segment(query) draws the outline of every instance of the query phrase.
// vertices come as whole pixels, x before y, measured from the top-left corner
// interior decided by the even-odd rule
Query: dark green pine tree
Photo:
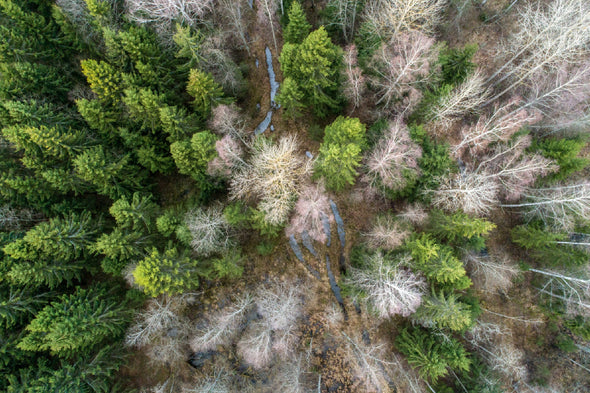
[[[18,374],[8,375],[9,386],[7,391],[13,393],[48,393],[52,392],[107,393],[113,392],[112,385],[117,372],[124,363],[125,359],[120,348],[109,346],[101,349],[96,353],[77,357],[71,361],[63,359],[57,367],[53,366],[44,359],[40,359],[35,366],[25,369],[21,369]]]
[[[129,321],[129,313],[124,304],[101,286],[94,286],[86,289],[78,288],[73,294],[60,296],[56,301],[42,309],[25,329],[28,333],[17,346],[21,349],[31,351],[48,351],[52,354],[65,358],[73,358],[82,354],[107,339],[113,339],[123,334]]]
[[[299,44],[306,38],[311,31],[311,26],[308,22],[304,12],[298,0],[292,2],[288,15],[289,23],[284,31],[283,38],[286,43]]]
[[[484,219],[474,218],[462,212],[458,212],[451,214],[447,214],[439,210],[436,210],[430,213],[430,231],[438,238],[452,242],[465,241],[471,240],[475,237],[488,235],[490,231],[496,228],[495,224]]]
[[[139,260],[146,255],[145,251],[152,243],[152,239],[140,232],[116,228],[110,233],[103,233],[90,248],[95,254],[105,256],[101,262],[101,266],[104,272],[115,275],[120,275],[123,270],[130,262]]]
[[[198,288],[199,283],[197,273],[197,262],[182,254],[175,248],[169,245],[167,249],[161,253],[154,247],[150,254],[145,258],[139,262],[133,274],[135,281],[147,295],[155,297],[164,293],[169,294],[183,293],[182,292]]]
[[[465,289],[472,285],[471,280],[467,277],[465,269],[462,262],[454,256],[452,247],[439,244],[429,235],[422,233],[406,241],[404,247],[409,251],[413,261],[412,267],[422,272],[431,281],[449,290],[455,289],[460,290]]]
[[[472,317],[471,308],[468,304],[461,302],[456,294],[441,291],[438,293],[434,292],[429,296],[423,299],[422,304],[412,316],[413,319],[425,327],[431,328],[436,327],[444,329],[449,329],[453,331],[464,331],[470,327],[473,322]]]
[[[97,146],[88,149],[74,158],[73,163],[76,173],[81,179],[93,185],[98,193],[116,199],[123,195],[130,195],[132,192],[142,188],[142,183],[145,178],[145,172],[138,167],[130,163],[130,155],[126,155],[118,156],[106,150],[101,146]]]
[[[451,337],[442,337],[432,334],[425,330],[420,328],[406,328],[401,331],[396,338],[395,345],[400,352],[405,355],[408,361],[413,368],[418,368],[419,373],[422,377],[435,383],[442,377],[444,377],[449,373],[449,369],[455,371],[468,371],[471,365],[471,361],[468,356],[467,352],[460,342]]]
[[[152,195],[142,195],[136,192],[130,200],[124,196],[113,203],[109,210],[110,214],[115,218],[117,225],[121,228],[133,229],[139,231],[151,232],[155,226],[155,219],[158,214],[158,205],[152,201]]]
[[[321,176],[325,179],[327,187],[338,192],[347,186],[354,184],[357,174],[356,168],[360,165],[361,153],[366,144],[366,127],[356,118],[349,118],[340,116],[331,124],[326,127],[325,131],[324,140],[320,147],[318,159],[315,168],[315,172],[316,176]]]
[[[329,113],[335,111],[341,107],[342,101],[339,96],[340,78],[340,72],[342,65],[342,50],[332,43],[324,28],[322,27],[311,33],[299,44],[285,44],[279,58],[284,76],[292,78],[297,84],[303,95],[303,103],[311,107],[315,114],[320,117],[324,117]]]
[[[537,223],[533,223],[528,225],[522,225],[514,227],[511,232],[512,241],[522,247],[528,250],[530,255],[542,264],[551,266],[581,266],[587,263],[589,255],[582,247],[586,247],[586,241],[578,242],[569,240],[568,234],[564,233],[556,233]]]

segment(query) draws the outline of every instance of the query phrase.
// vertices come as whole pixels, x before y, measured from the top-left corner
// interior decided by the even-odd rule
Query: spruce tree
[[[473,218],[466,214],[461,212],[457,212],[449,215],[439,210],[434,210],[430,216],[430,231],[439,238],[453,242],[464,240],[468,241],[477,236],[485,236],[497,226],[493,223],[481,218]]]
[[[561,266],[580,266],[587,263],[589,255],[585,249],[577,246],[575,241],[570,241],[568,234],[564,233],[554,232],[538,223],[532,223],[528,225],[522,225],[514,227],[511,232],[512,241],[527,250],[533,258],[546,265]]]
[[[81,61],[82,70],[92,90],[98,97],[101,103],[107,104],[115,104],[120,102],[124,87],[121,74],[112,66],[107,62],[89,59]]]
[[[325,128],[324,142],[321,144],[319,154],[315,169],[316,176],[321,176],[325,178],[326,184],[330,189],[337,191],[342,190],[345,186],[354,184],[357,173],[356,169],[360,164],[362,150],[366,143],[366,128],[357,118],[347,118],[340,116],[331,124]]]
[[[131,262],[139,259],[145,255],[145,251],[151,244],[151,239],[140,232],[116,228],[110,233],[103,233],[91,247],[92,251],[97,254],[104,255],[104,259],[101,262],[101,266],[104,272],[110,274],[119,275],[125,267]]]
[[[447,246],[438,244],[430,235],[423,233],[412,238],[406,242],[404,247],[409,251],[414,263],[412,267],[424,273],[428,279],[437,284],[448,289],[455,289],[460,290],[468,288],[472,284],[470,279],[466,276],[466,272],[461,261],[454,256],[452,248]]]
[[[50,293],[43,293],[36,294],[27,288],[7,287],[2,287],[0,290],[0,331],[6,330],[12,328],[16,325],[21,324],[32,316],[48,302]]]
[[[83,257],[86,253],[86,249],[94,240],[98,231],[97,221],[93,220],[89,213],[85,213],[78,215],[73,213],[62,217],[57,217],[39,224],[28,231],[21,240],[18,240],[4,247],[4,252],[14,259],[34,260],[38,258],[41,259],[56,259],[64,261],[71,261]]]
[[[7,376],[9,384],[8,392],[15,393],[47,393],[51,392],[108,393],[113,391],[112,384],[120,368],[124,363],[124,357],[121,353],[121,349],[114,346],[101,348],[97,353],[77,357],[70,361],[63,359],[57,368],[42,358],[38,360],[37,364],[29,368],[19,370],[19,374]]]
[[[299,89],[298,85],[292,78],[288,77],[283,82],[280,91],[276,98],[277,103],[284,109],[286,116],[293,119],[301,116],[301,109],[306,106],[302,103],[303,93]]]
[[[123,333],[129,320],[128,312],[123,304],[103,287],[95,286],[86,289],[78,288],[73,294],[60,296],[56,301],[42,309],[25,329],[28,333],[17,346],[21,349],[31,351],[49,351],[53,354],[61,357],[72,358],[83,353],[106,339],[117,337]]]
[[[113,203],[109,210],[110,214],[114,217],[119,227],[124,228],[133,228],[134,230],[151,232],[155,224],[155,218],[157,214],[158,206],[152,200],[152,195],[142,195],[136,192],[129,201],[125,195]]]
[[[197,262],[179,253],[177,249],[169,246],[164,252],[160,253],[156,248],[152,248],[151,253],[145,258],[139,262],[133,274],[135,281],[147,295],[155,297],[163,293],[170,294],[174,294],[192,290],[197,288],[199,284],[197,274]]]
[[[22,62],[0,63],[0,74],[2,74],[2,78],[0,78],[0,98],[5,99],[13,99],[30,98],[41,99],[47,96],[53,100],[59,102],[65,101],[67,96],[66,93],[72,88],[72,80],[65,75],[62,70],[51,65],[20,61]]]
[[[331,42],[324,28],[320,27],[319,29],[311,33],[299,44],[286,44],[279,58],[284,76],[289,77],[296,83],[303,94],[303,103],[311,107],[315,114],[320,117],[325,117],[329,112],[339,109],[342,103],[338,93],[340,82],[340,70],[342,66],[342,50]]]
[[[212,75],[201,71],[197,69],[191,69],[187,86],[187,93],[194,98],[193,105],[195,109],[202,119],[207,119],[211,112],[213,105],[220,103],[227,103],[228,101],[223,99],[223,89],[213,79]]]
[[[77,174],[81,178],[94,186],[99,194],[103,194],[115,199],[123,195],[129,195],[133,191],[141,188],[141,184],[144,179],[145,173],[138,167],[131,164],[129,155],[118,156],[106,151],[102,146],[99,146],[88,149],[80,154],[72,161]]]
[[[548,138],[538,142],[534,143],[532,147],[540,150],[541,154],[546,157],[555,160],[559,166],[559,170],[556,174],[548,174],[547,179],[564,180],[569,177],[572,173],[582,170],[590,163],[589,159],[585,157],[578,157],[580,153],[587,143],[583,138],[564,138],[560,139],[554,138]]]
[[[429,296],[423,299],[422,305],[418,309],[411,317],[425,327],[430,327],[447,328],[453,331],[464,331],[473,324],[470,306],[458,300],[458,296],[452,293],[447,293],[441,291],[438,293],[434,292]]]
[[[467,352],[460,342],[451,337],[442,337],[428,333],[425,329],[418,328],[409,329],[407,328],[401,331],[396,338],[395,344],[399,351],[406,356],[408,361],[414,368],[418,368],[420,376],[433,382],[437,382],[439,378],[446,376],[450,369],[455,371],[468,371],[471,365],[471,361],[468,356]]]
[[[170,145],[170,150],[179,172],[190,176],[198,182],[202,183],[206,177],[207,164],[216,157],[217,153],[215,149],[215,144],[218,138],[209,131],[203,131],[194,134],[190,141],[177,141]]]
[[[292,1],[292,3],[288,13],[289,22],[284,32],[283,36],[285,43],[299,44],[307,37],[311,30],[311,26],[308,22],[304,12],[298,0]]]

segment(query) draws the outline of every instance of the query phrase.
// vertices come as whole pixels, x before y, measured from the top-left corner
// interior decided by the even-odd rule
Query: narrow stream
[[[344,224],[337,207],[335,203],[335,202],[330,199],[329,201],[337,226],[337,230],[342,248],[346,247],[345,246],[345,235]]]
[[[321,277],[318,271],[313,268],[307,263],[306,263],[301,250],[296,239],[295,239],[294,235],[290,235],[292,236],[289,236],[289,241],[291,248],[295,254],[297,258],[316,279],[320,280],[322,278]]]
[[[269,75],[270,89],[270,108],[266,116],[262,122],[257,126],[254,132],[257,136],[262,133],[268,129],[271,124],[273,112],[273,110],[279,107],[275,102],[275,98],[279,88],[280,84],[276,81],[276,77],[273,66],[272,61],[272,54],[269,48],[267,46],[265,49],[265,54],[267,67],[267,71]]]
[[[332,290],[343,312],[345,321],[348,320],[348,316],[341,293],[340,289],[337,283],[334,275],[331,269],[329,256],[326,254],[326,266],[330,285]]]

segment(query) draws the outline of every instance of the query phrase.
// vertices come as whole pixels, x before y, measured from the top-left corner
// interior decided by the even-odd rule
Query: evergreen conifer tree
[[[331,124],[325,128],[324,142],[321,144],[318,159],[315,167],[316,175],[324,177],[328,188],[338,191],[343,189],[345,186],[354,184],[357,173],[356,169],[360,164],[361,156],[361,152],[366,143],[365,134],[366,128],[357,118],[347,118],[340,116]]]
[[[128,263],[139,259],[145,255],[145,250],[151,243],[150,238],[140,232],[129,230],[124,230],[120,228],[116,228],[110,233],[103,233],[91,247],[91,249],[94,253],[104,255],[105,258],[101,261],[101,266],[104,272],[110,274],[119,275]]]
[[[477,236],[485,236],[497,226],[495,224],[484,219],[477,218],[473,218],[463,212],[458,212],[448,215],[439,210],[432,211],[430,217],[431,232],[438,237],[453,242],[464,240],[470,240]]]
[[[157,214],[158,207],[152,200],[152,195],[142,195],[136,192],[130,200],[123,196],[112,204],[109,210],[110,214],[114,217],[119,227],[124,228],[132,228],[135,230],[150,232],[155,224],[154,220]]]
[[[293,119],[301,116],[301,109],[306,106],[302,103],[303,93],[299,89],[298,84],[291,78],[287,76],[283,82],[279,93],[276,98],[277,103],[285,110],[285,114],[289,117]]]
[[[470,327],[473,322],[470,306],[458,300],[458,296],[452,293],[446,294],[443,290],[438,293],[434,292],[428,297],[423,300],[422,304],[411,317],[425,327],[430,327],[447,328],[454,331],[463,331]]]
[[[472,284],[470,279],[466,276],[466,272],[461,261],[454,256],[451,248],[437,243],[430,235],[423,233],[405,242],[405,247],[410,253],[414,262],[412,267],[424,273],[427,278],[446,288],[459,290],[468,288]]]
[[[283,36],[286,43],[299,44],[307,37],[311,30],[311,26],[308,22],[304,12],[298,0],[292,1],[292,3],[288,13],[289,22],[284,32]]]
[[[470,369],[471,363],[466,350],[458,341],[450,337],[443,338],[429,333],[425,330],[420,328],[408,329],[406,328],[401,331],[396,338],[395,343],[400,352],[406,356],[409,363],[415,368],[419,368],[419,374],[425,379],[437,382],[439,378],[446,376],[450,370],[467,371]]]
[[[57,356],[69,358],[79,355],[108,338],[114,338],[123,333],[129,320],[127,311],[122,303],[107,292],[104,287],[95,286],[86,289],[78,288],[74,293],[69,295],[65,294],[39,312],[26,328],[27,334],[18,345],[20,349],[31,351],[48,351]]]
[[[197,266],[197,262],[186,256],[180,254],[176,248],[168,247],[162,254],[154,247],[148,256],[139,262],[133,274],[135,281],[147,295],[155,297],[163,293],[170,294],[180,293],[184,291],[189,291],[198,287]]]
[[[171,144],[170,150],[179,172],[190,176],[198,182],[202,182],[206,176],[208,162],[215,158],[217,155],[215,148],[215,144],[217,137],[209,131],[203,131],[194,134],[190,141],[178,141]]]
[[[289,77],[296,83],[303,94],[303,103],[311,107],[315,114],[321,117],[325,116],[331,111],[338,109],[341,105],[341,101],[338,95],[340,71],[342,64],[342,50],[331,42],[324,28],[320,27],[319,29],[311,33],[299,44],[286,44],[279,58],[284,76]]]
[[[220,103],[226,103],[229,101],[223,99],[223,91],[220,85],[218,85],[210,74],[203,72],[197,69],[191,69],[187,86],[187,93],[194,98],[193,106],[202,119],[207,119],[211,112],[213,105]]]
[[[115,199],[122,195],[130,194],[131,192],[140,188],[145,175],[141,169],[129,163],[130,155],[124,155],[119,158],[108,152],[101,146],[97,146],[86,150],[74,158],[73,163],[75,169],[78,176],[94,186],[99,194],[103,194]]]

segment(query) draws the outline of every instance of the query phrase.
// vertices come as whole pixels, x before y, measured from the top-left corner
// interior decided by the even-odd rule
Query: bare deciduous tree
[[[585,278],[588,274],[587,268],[581,271],[571,275],[563,274],[555,271],[531,268],[529,271],[545,276],[546,280],[542,287],[537,288],[539,292],[564,303],[566,312],[571,315],[575,315],[590,316],[590,279]]]
[[[500,193],[503,198],[509,201],[515,201],[520,199],[522,193],[536,181],[538,177],[542,177],[557,170],[558,166],[554,164],[553,160],[548,159],[539,154],[528,154],[523,151],[530,145],[531,138],[527,135],[519,138],[511,143],[497,145],[491,155],[485,158],[480,164],[478,169],[483,168],[488,175],[484,177],[491,181],[497,181],[501,189]]]
[[[232,199],[245,198],[259,198],[258,208],[265,214],[267,222],[274,225],[282,224],[287,220],[299,193],[300,186],[306,175],[311,172],[313,161],[304,158],[298,152],[298,143],[294,136],[281,137],[276,144],[265,138],[257,138],[252,147],[252,154],[248,163],[240,170],[234,172],[230,183],[230,195]]]
[[[149,23],[154,25],[158,28],[166,25],[171,26],[175,21],[188,25],[194,25],[199,22],[214,8],[214,0],[126,0],[127,14],[130,20],[140,24],[145,23]]]
[[[351,269],[351,273],[347,281],[350,285],[358,288],[366,294],[366,300],[382,319],[398,314],[406,317],[415,312],[421,303],[426,284],[423,278],[400,266],[404,260],[395,263],[386,260],[380,252],[370,257],[367,269]]]
[[[398,217],[414,225],[422,225],[426,221],[428,217],[428,213],[423,206],[417,203],[415,203],[406,206],[398,215]]]
[[[357,20],[357,15],[362,6],[362,1],[358,0],[330,0],[326,8],[330,10],[330,16],[331,16],[329,25],[337,27],[341,32],[344,39],[347,43],[351,42],[354,36],[354,31]]]
[[[491,292],[495,292],[499,290],[504,291],[509,289],[513,284],[512,280],[518,274],[519,270],[508,254],[504,253],[495,253],[484,255],[474,252],[469,252],[464,255],[464,260],[470,272],[470,277],[478,289]]]
[[[446,0],[369,0],[365,7],[364,18],[372,24],[377,29],[377,33],[382,37],[388,39],[396,36],[403,32],[410,31],[419,31],[426,34],[433,33],[440,20],[446,5]]]
[[[271,333],[272,333],[265,323],[261,322],[255,322],[249,326],[237,345],[237,351],[246,363],[256,369],[260,369],[268,366],[272,359],[273,355],[272,350]]]
[[[590,124],[590,118],[587,112],[587,103],[590,96],[590,62],[585,61],[580,64],[571,64],[565,61],[552,73],[543,72],[533,76],[530,85],[529,92],[526,96],[526,101],[522,108],[533,108],[543,114],[544,118],[542,122],[535,124],[534,129],[549,129],[549,132],[556,130]]]
[[[403,33],[393,38],[390,44],[383,44],[376,53],[371,61],[370,68],[374,74],[370,81],[376,90],[377,97],[376,104],[382,104],[386,110],[397,108],[400,111],[410,111],[421,100],[421,94],[416,85],[428,79],[430,67],[437,56],[433,50],[434,39],[430,38],[419,32],[414,31]]]
[[[12,231],[27,228],[42,220],[42,215],[38,214],[31,210],[26,208],[15,208],[9,205],[4,205],[0,207],[0,229],[7,231]]]
[[[241,143],[229,134],[224,136],[221,140],[216,141],[215,149],[217,150],[218,156],[208,163],[207,172],[213,176],[230,176],[233,169],[246,163],[242,160],[244,153]]]
[[[430,191],[433,197],[432,202],[435,207],[450,211],[455,211],[460,209],[469,214],[484,215],[490,212],[492,208],[498,204],[497,196],[498,192],[498,185],[493,181],[488,180],[485,173],[461,173],[444,178],[441,183],[438,190]]]
[[[571,230],[575,225],[575,223],[581,220],[585,221],[590,220],[590,182],[582,182],[577,184],[567,185],[544,188],[530,189],[523,193],[526,201],[515,204],[503,204],[502,207],[510,207],[522,209],[525,216],[531,219],[536,218],[541,220],[547,224],[561,230]]]
[[[203,59],[200,65],[203,70],[212,74],[216,82],[218,82],[228,94],[235,95],[241,91],[244,86],[244,79],[240,69],[236,63],[232,58],[230,51],[227,45],[228,40],[231,40],[231,33],[226,31],[217,30],[206,37],[204,41],[201,43],[200,50]]]
[[[250,54],[249,41],[247,38],[247,23],[245,18],[246,14],[250,9],[244,0],[218,0],[218,4],[221,9],[221,12],[226,22],[227,26],[231,27],[230,31],[234,35],[241,41],[248,54]]]
[[[372,187],[377,189],[381,186],[385,187],[391,190],[401,190],[406,184],[406,177],[405,175],[408,171],[419,172],[418,161],[422,155],[422,151],[421,147],[411,140],[407,127],[399,117],[397,120],[391,122],[387,130],[369,155],[366,164],[366,170],[365,181],[369,183]]]
[[[233,244],[230,233],[230,226],[224,216],[220,206],[214,206],[207,208],[198,208],[188,212],[185,218],[185,222],[192,235],[191,245],[196,253],[206,256],[226,250]]]
[[[534,76],[543,71],[552,71],[565,61],[570,63],[577,60],[587,52],[590,41],[590,31],[587,27],[590,23],[590,4],[584,0],[554,0],[542,6],[538,3],[530,3],[524,6],[520,12],[518,25],[520,29],[511,35],[507,43],[501,50],[506,56],[503,60],[503,65],[487,81],[493,81],[497,87],[505,81],[509,81],[497,93],[486,102],[490,103],[519,86],[528,83]]]
[[[227,105],[221,104],[214,107],[212,111],[212,116],[209,122],[209,127],[218,134],[223,135],[231,135],[239,139],[244,138],[246,127],[245,122],[235,104]]]
[[[467,126],[462,129],[462,139],[460,143],[453,146],[453,153],[459,157],[467,148],[472,155],[476,155],[486,149],[491,143],[501,141],[508,141],[510,137],[524,126],[537,122],[540,118],[539,112],[533,112],[518,108],[521,100],[518,96],[501,106],[497,106],[490,116],[481,116],[475,125]]]
[[[353,43],[345,48],[344,57],[344,95],[353,106],[353,108],[361,107],[362,97],[366,89],[366,81],[361,69],[358,65],[357,51],[356,47]]]
[[[348,353],[348,357],[352,360],[354,376],[363,386],[365,392],[389,392],[389,381],[392,379],[387,375],[385,365],[389,368],[392,364],[391,362],[384,360],[389,352],[384,344],[380,343],[367,343],[362,339],[352,338],[342,331],[342,333],[346,340]]]
[[[305,376],[309,367],[309,359],[305,359],[301,354],[294,359],[280,364],[278,368],[278,373],[273,380],[273,391],[284,393],[306,393],[312,391],[309,381]]]
[[[253,300],[251,296],[247,294],[240,297],[230,305],[218,311],[211,316],[206,324],[198,329],[197,335],[191,340],[190,345],[195,352],[201,352],[215,349],[218,345],[228,345],[232,339],[234,339],[238,332],[240,327],[244,322],[247,313],[253,306]]]
[[[257,293],[255,301],[262,319],[250,324],[245,333],[241,338],[237,346],[238,352],[245,362],[255,368],[262,368],[268,365],[275,354],[285,359],[292,354],[297,338],[294,334],[297,320],[302,315],[302,292],[300,287],[294,284],[286,283],[281,283],[268,288],[263,288]]]
[[[231,378],[233,373],[231,369],[221,368],[215,370],[215,374],[200,378],[196,385],[183,387],[182,393],[229,393],[233,391],[231,382]]]
[[[125,344],[129,346],[142,347],[154,341],[156,337],[164,335],[168,331],[179,327],[187,322],[180,315],[187,303],[187,295],[176,297],[166,297],[151,299],[148,303],[146,309],[137,316],[134,324],[128,330],[125,339]]]
[[[394,250],[403,244],[404,240],[410,236],[411,232],[406,228],[405,228],[391,216],[379,216],[375,221],[370,231],[365,234],[369,247],[377,249],[378,248],[386,250]]]
[[[146,310],[138,315],[135,322],[128,330],[125,341],[126,345],[141,348],[147,348],[147,354],[151,362],[159,364],[179,364],[187,360],[188,350],[186,343],[188,335],[188,320],[182,316],[183,310],[191,300],[193,294],[186,294],[181,296],[153,299],[149,302]]]
[[[301,189],[299,198],[295,204],[294,213],[289,225],[286,229],[287,236],[293,235],[297,235],[306,230],[311,238],[319,242],[324,243],[328,240],[324,230],[322,216],[328,217],[328,221],[334,221],[329,202],[329,197],[326,193],[324,185],[322,182],[315,184],[310,184],[306,185]]]
[[[484,85],[484,79],[481,72],[477,71],[471,75],[462,83],[451,91],[448,95],[444,95],[437,103],[429,108],[426,116],[428,120],[447,129],[454,120],[468,113],[476,111],[483,103],[488,95],[488,91]]]
[[[276,20],[276,16],[278,4],[276,0],[257,0],[257,17],[260,24],[267,25],[270,27],[274,45],[275,51],[279,52],[278,51],[277,39],[276,38],[277,30],[281,27]]]

